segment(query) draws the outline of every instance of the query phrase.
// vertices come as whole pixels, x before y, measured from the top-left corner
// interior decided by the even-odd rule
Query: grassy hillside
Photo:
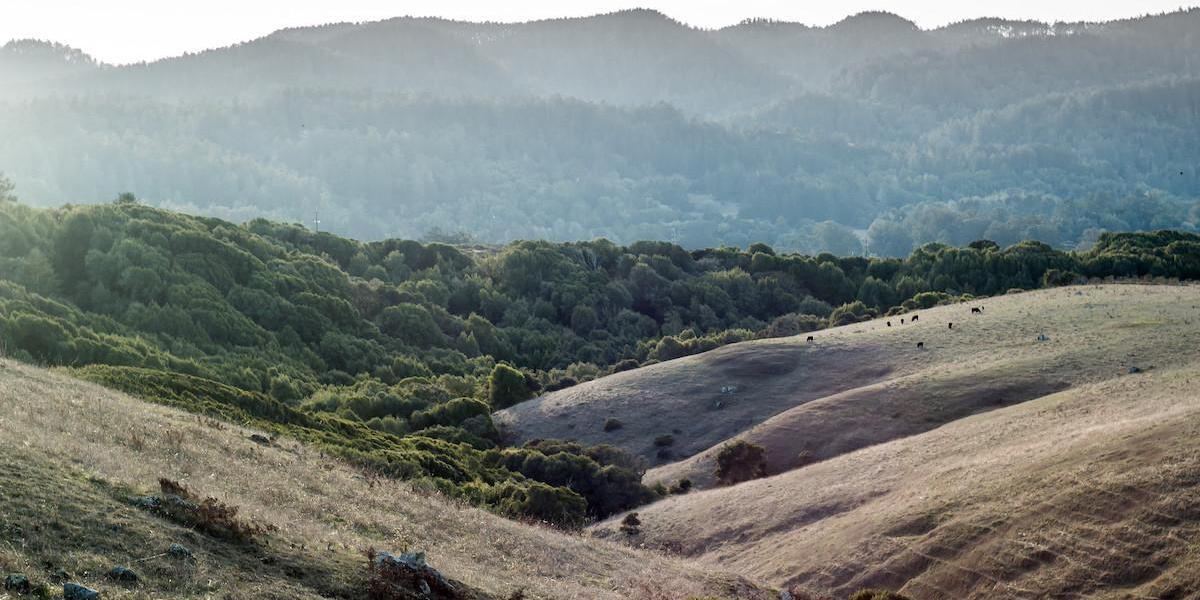
[[[745,581],[649,552],[508,520],[446,498],[430,488],[382,479],[324,455],[311,447],[283,438],[264,446],[247,438],[254,431],[150,404],[53,372],[0,360],[0,522],[0,573],[24,572],[35,585],[59,586],[56,570],[64,569],[68,579],[101,590],[106,598],[360,598],[365,596],[367,549],[424,551],[430,564],[460,583],[464,598],[508,598],[521,589],[528,598],[626,598],[759,597]],[[158,493],[158,479],[164,476],[240,509],[240,517],[278,528],[249,543],[231,542],[179,525],[131,505],[130,496]],[[131,567],[142,577],[134,587],[110,581],[104,574],[116,564]],[[195,555],[193,561],[164,555],[171,543],[181,543]]]
[[[796,398],[796,407],[775,414],[755,413],[756,426],[740,428],[711,417],[701,421],[765,446],[771,477],[670,498],[640,510],[642,535],[634,541],[668,548],[706,564],[742,571],[823,598],[870,586],[894,588],[918,598],[1063,597],[1184,597],[1200,584],[1195,578],[1200,516],[1193,508],[1198,495],[1195,382],[1200,372],[1193,350],[1200,341],[1200,287],[1118,285],[1073,287],[1020,294],[922,311],[917,325],[873,321],[819,333],[811,344],[798,339],[772,343],[806,348],[789,374],[747,378],[729,404],[755,404],[782,377],[809,388],[843,376],[803,364],[806,354],[853,351],[888,370],[885,375],[818,399]],[[703,455],[651,471],[650,477],[692,476],[702,482],[712,463]],[[762,341],[724,348],[724,375],[763,354]],[[696,423],[695,410],[637,415],[664,423]],[[597,527],[601,535],[618,536],[615,521]],[[646,369],[663,379],[671,364]],[[973,304],[987,307],[981,316],[967,311]],[[585,403],[578,410],[605,412]]]
[[[617,445],[659,465],[647,472],[648,480],[669,483],[685,477],[701,487],[713,484],[714,455],[725,441],[736,436],[766,447],[769,471],[775,473],[887,440],[922,432],[968,415],[1028,400],[1081,383],[1109,378],[1132,366],[1163,365],[1187,360],[1187,338],[1172,334],[1193,321],[1192,288],[1104,285],[1013,294],[929,308],[847,325],[800,336],[750,341],[614,375],[540,397],[497,413],[497,420],[514,439],[559,438]],[[608,419],[620,421],[622,428],[604,431]]]
[[[490,414],[545,391],[568,388],[601,376],[738,342],[861,321],[885,312],[935,305],[963,297],[1106,276],[1194,277],[1200,237],[1184,233],[1106,234],[1088,253],[1064,253],[1032,241],[1004,248],[984,240],[963,248],[927,245],[903,260],[777,254],[767,245],[692,251],[664,242],[640,242],[623,248],[604,240],[566,244],[519,242],[495,250],[397,240],[365,243],[258,219],[243,226],[146,207],[125,194],[109,205],[40,210],[0,200],[0,348],[15,359],[75,368],[75,375],[152,401],[271,430],[387,476],[427,480],[445,493],[509,516],[530,517],[570,528],[638,506],[661,494],[639,482],[644,465],[619,449],[554,443],[505,444]],[[728,437],[716,431],[687,441],[697,452]],[[867,363],[830,355],[829,371]],[[750,414],[740,428],[759,422]]]

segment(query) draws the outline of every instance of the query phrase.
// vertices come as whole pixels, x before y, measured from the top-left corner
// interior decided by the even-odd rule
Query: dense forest
[[[243,225],[145,206],[129,193],[103,204],[44,209],[18,203],[9,184],[0,187],[0,350],[8,357],[66,368],[76,375],[156,401],[301,439],[379,475],[417,479],[459,498],[508,514],[573,525],[645,503],[668,490],[646,488],[639,479],[646,465],[617,449],[546,440],[509,448],[490,414],[541,393],[616,372],[753,338],[783,336],[977,296],[1106,277],[1200,278],[1200,236],[1188,233],[1101,234],[1087,252],[1064,252],[1030,240],[1005,247],[982,239],[960,247],[927,243],[903,259],[778,253],[766,244],[689,250],[668,242],[514,242],[498,248],[396,240],[363,242],[259,218]]]
[[[1115,22],[1049,24],[982,19],[926,31],[895,15],[866,12],[825,28],[758,20],[714,31],[690,28],[651,10],[517,24],[471,23],[412,18],[288,29],[241,45],[143,64],[115,66],[98,63],[77,49],[47,42],[13,41],[0,49],[0,168],[32,205],[101,202],[133,189],[146,204],[243,222],[259,217],[309,225],[356,238],[502,243],[524,238],[560,241],[662,239],[689,249],[765,242],[780,251],[902,257],[928,241],[959,245],[985,237],[1006,246],[1037,238],[1058,249],[1087,249],[1105,231],[1197,229],[1200,182],[1200,9]]]

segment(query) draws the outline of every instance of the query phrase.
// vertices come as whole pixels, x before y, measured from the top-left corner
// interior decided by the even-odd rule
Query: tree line
[[[548,441],[508,448],[492,420],[493,412],[538,395],[612,373],[752,338],[788,335],[969,297],[1105,277],[1200,278],[1200,236],[1186,232],[1102,233],[1088,251],[1069,253],[1032,240],[1006,246],[979,239],[963,246],[925,244],[903,259],[781,253],[764,244],[691,250],[669,242],[515,242],[501,246],[455,246],[394,239],[364,242],[260,218],[242,225],[149,207],[127,194],[108,204],[39,209],[7,199],[0,203],[0,348],[8,357],[72,369],[73,373],[152,400],[272,429],[313,443],[383,474],[427,480],[445,492],[502,512],[571,524],[630,508],[666,492],[639,483],[644,464],[617,449]]]

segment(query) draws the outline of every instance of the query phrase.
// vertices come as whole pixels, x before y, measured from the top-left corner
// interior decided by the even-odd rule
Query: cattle
[[[886,323],[887,327],[891,327],[892,325],[890,320],[888,321],[886,321]]]
[[[901,324],[904,324],[905,321],[904,318],[901,318],[900,321]]]
[[[814,336],[808,336],[806,341],[814,341]]]
[[[911,319],[911,322],[915,322],[919,319],[919,315],[913,315]]]
[[[924,342],[917,342],[916,346],[917,348],[918,349],[923,349],[924,347]]]
[[[971,313],[974,314],[982,314],[982,309],[979,307],[972,307],[971,309]]]
[[[948,324],[948,329],[953,329],[953,324],[954,323],[950,322]]]

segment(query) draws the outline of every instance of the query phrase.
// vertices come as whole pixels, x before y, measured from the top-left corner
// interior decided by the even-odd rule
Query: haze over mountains
[[[924,241],[963,243],[986,237],[1007,245],[1029,237],[1067,248],[1088,243],[1100,230],[1195,228],[1200,135],[1200,9],[1108,23],[1053,24],[980,19],[927,31],[896,15],[866,12],[825,28],[757,20],[714,31],[690,28],[654,11],[634,10],[593,17],[514,24],[470,23],[418,18],[288,29],[245,44],[144,64],[110,67],[64,45],[15,41],[0,49],[0,167],[26,202],[43,205],[103,201],[130,190],[149,203],[241,220],[257,216],[303,222],[359,238],[431,236],[497,242],[515,239],[670,239],[688,247],[765,242],[785,250],[902,255]]]

